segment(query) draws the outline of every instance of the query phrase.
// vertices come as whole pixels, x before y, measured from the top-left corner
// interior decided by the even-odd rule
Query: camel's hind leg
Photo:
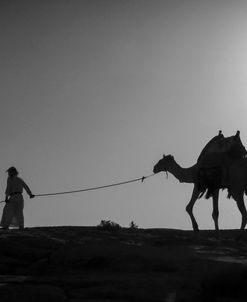
[[[237,203],[238,208],[241,213],[242,217],[241,230],[245,230],[244,229],[247,223],[247,213],[246,208],[244,202],[244,191],[242,190],[236,190],[232,189],[232,196]]]
[[[212,217],[214,221],[215,227],[215,229],[218,233],[219,229],[218,221],[219,213],[218,201],[219,195],[219,190],[215,190],[213,194],[213,208]]]
[[[199,230],[198,225],[195,218],[193,214],[193,208],[195,203],[198,198],[199,194],[199,192],[196,185],[195,187],[194,185],[194,187],[190,202],[188,204],[186,207],[186,210],[190,217],[192,224],[193,230],[196,232],[200,231]]]

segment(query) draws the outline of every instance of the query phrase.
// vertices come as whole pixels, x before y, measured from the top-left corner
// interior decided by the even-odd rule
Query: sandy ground
[[[212,231],[202,231],[198,234],[188,231],[165,229],[133,229],[107,230],[90,227],[44,227],[40,228],[28,228],[21,232],[16,230],[0,231],[0,302],[62,301],[77,302],[82,301],[101,302],[116,301],[161,301],[172,302],[193,301],[214,302],[247,301],[247,233],[234,230],[221,231],[219,236]]]

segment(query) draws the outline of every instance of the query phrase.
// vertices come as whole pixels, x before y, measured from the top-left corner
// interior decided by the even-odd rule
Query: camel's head
[[[162,171],[166,172],[168,171],[171,164],[172,163],[174,162],[174,157],[171,155],[166,155],[168,156],[163,155],[163,158],[158,161],[155,165],[153,169],[153,173],[158,173]]]

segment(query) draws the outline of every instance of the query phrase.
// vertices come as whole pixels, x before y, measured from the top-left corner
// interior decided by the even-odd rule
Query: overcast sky
[[[1,151],[0,161],[1,189],[3,200],[7,177],[5,170],[14,164],[35,194],[78,189],[124,181],[152,173],[153,165],[161,158],[163,153],[172,154],[181,166],[186,167],[193,165],[205,144],[222,129],[226,137],[235,134],[236,130],[240,130],[243,143],[247,145],[247,2],[236,0],[159,0],[121,0],[19,1],[0,1],[0,34],[1,38],[0,59],[1,64],[0,73],[1,90],[0,125]],[[25,195],[25,221],[27,226],[68,225],[97,225],[102,219],[111,220],[127,227],[132,220],[141,227],[154,227],[191,229],[191,222],[184,209],[191,196],[192,185],[179,183],[171,174],[168,179],[161,173],[141,183],[136,183],[114,188],[56,197],[37,197],[31,200]],[[222,191],[220,203],[220,227],[225,228],[236,228],[240,226],[240,217],[234,200],[226,200],[226,193]],[[200,199],[195,206],[195,214],[201,228],[213,228],[213,223],[211,216],[212,206],[211,200]]]

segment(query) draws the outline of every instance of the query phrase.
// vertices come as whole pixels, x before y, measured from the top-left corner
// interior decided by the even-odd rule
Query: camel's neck
[[[189,183],[193,183],[194,181],[193,175],[195,170],[195,166],[194,166],[187,168],[183,168],[174,161],[170,166],[167,171],[174,175],[174,177],[178,179],[181,182]]]

